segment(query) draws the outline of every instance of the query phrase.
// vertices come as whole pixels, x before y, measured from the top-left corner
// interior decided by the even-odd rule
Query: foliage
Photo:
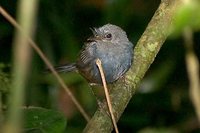
[[[28,107],[30,108],[25,108],[23,109],[24,115],[24,131],[26,131],[28,133],[60,133],[64,132],[66,125],[66,120],[62,114],[58,112],[37,107]]]
[[[0,92],[3,93],[7,93],[9,91],[10,87],[10,83],[11,83],[10,79],[10,75],[6,72],[3,70],[8,67],[8,66],[2,63],[0,63]]]

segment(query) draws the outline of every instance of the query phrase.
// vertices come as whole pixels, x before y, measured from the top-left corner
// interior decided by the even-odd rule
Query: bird
[[[90,28],[92,32],[92,36],[89,37],[84,44],[78,55],[76,62],[59,66],[60,67],[55,67],[56,71],[61,72],[66,72],[77,71],[91,84],[98,84],[102,85],[102,82],[99,70],[97,66],[96,61],[98,59],[102,62],[102,66],[104,71],[106,82],[109,84],[115,82],[127,72],[131,66],[133,61],[133,49],[134,45],[130,42],[124,30],[118,26],[109,23],[97,28]]]

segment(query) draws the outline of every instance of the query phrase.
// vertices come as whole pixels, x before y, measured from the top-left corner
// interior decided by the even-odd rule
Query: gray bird
[[[101,27],[91,29],[93,33],[93,35],[89,38],[87,40],[80,52],[80,53],[76,62],[71,64],[64,65],[56,68],[57,71],[60,72],[78,71],[84,78],[88,80],[89,83],[96,84],[102,84],[102,83],[99,70],[96,64],[96,59],[100,59],[102,63],[103,68],[106,80],[107,83],[111,83],[117,80],[121,77],[127,72],[130,67],[132,63],[133,51],[133,45],[128,39],[125,31],[124,31],[119,27],[115,25],[109,24],[107,24]]]

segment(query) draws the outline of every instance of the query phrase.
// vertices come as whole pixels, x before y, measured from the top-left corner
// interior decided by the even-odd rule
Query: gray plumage
[[[129,41],[125,32],[119,27],[115,25],[109,24],[107,24],[103,26],[98,28],[91,29],[94,35],[90,37],[84,45],[81,51],[76,62],[68,65],[61,66],[57,68],[56,69],[60,72],[66,72],[71,71],[78,70],[79,73],[91,83],[100,84],[102,84],[100,74],[97,66],[95,62],[98,57],[101,60],[107,83],[111,83],[115,81],[124,75],[130,67],[132,63],[133,51],[133,44]]]

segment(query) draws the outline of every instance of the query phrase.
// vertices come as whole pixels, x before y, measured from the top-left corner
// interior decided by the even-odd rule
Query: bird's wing
[[[94,59],[94,57],[96,49],[95,42],[93,42],[85,44],[81,52],[80,53],[79,57],[79,61],[83,63],[83,64],[87,64],[88,63],[93,59]]]

